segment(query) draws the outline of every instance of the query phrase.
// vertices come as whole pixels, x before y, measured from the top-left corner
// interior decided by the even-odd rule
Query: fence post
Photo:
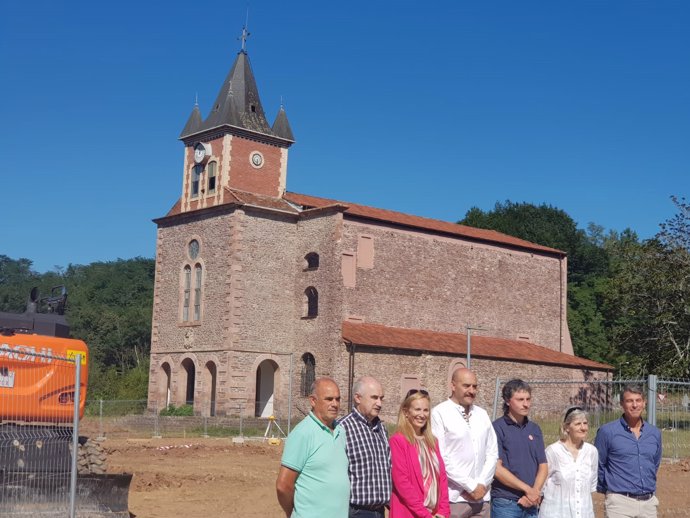
[[[154,431],[153,438],[154,438],[158,439],[162,437],[160,433],[159,426],[159,421],[158,402],[156,399],[153,406],[154,408]]]
[[[290,353],[289,381],[288,396],[288,404],[287,427],[287,433],[289,434],[291,430],[291,424],[292,402],[292,392],[293,370],[293,361],[294,353]]]
[[[494,399],[493,408],[493,414],[492,421],[496,419],[497,417],[497,409],[499,396],[500,386],[500,378],[498,377],[496,378],[495,387]]]
[[[75,378],[74,401],[73,431],[72,442],[72,459],[70,479],[70,491],[69,514],[70,518],[76,518],[76,493],[77,479],[79,436],[80,399],[81,362],[82,354],[76,354],[74,358],[75,364]]]
[[[240,417],[239,436],[242,437],[243,437],[243,407],[240,406],[239,409]]]
[[[647,404],[648,414],[647,418],[650,423],[655,426],[657,425],[657,414],[656,410],[657,394],[657,376],[652,374],[648,375],[648,391]]]
[[[207,427],[207,416],[203,416],[203,433],[202,437],[207,438],[209,437]]]
[[[99,401],[99,435],[97,439],[100,440],[104,440],[105,438],[103,434],[103,401],[101,398]]]

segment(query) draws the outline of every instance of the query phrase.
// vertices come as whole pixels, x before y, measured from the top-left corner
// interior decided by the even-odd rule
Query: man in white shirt
[[[474,404],[478,387],[476,375],[469,369],[460,366],[453,373],[451,382],[452,394],[449,399],[433,408],[431,420],[433,433],[439,442],[439,447],[445,464],[448,477],[451,518],[468,518],[472,517],[489,518],[490,510],[490,485],[493,479],[498,457],[497,440],[491,421],[486,411]]]

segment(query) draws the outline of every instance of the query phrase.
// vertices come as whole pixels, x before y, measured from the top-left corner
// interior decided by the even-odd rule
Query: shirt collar
[[[522,424],[520,424],[513,420],[508,414],[504,414],[504,418],[505,422],[509,425],[511,425],[524,428],[529,422],[529,417],[527,416],[526,415]]]
[[[624,417],[625,416],[621,416],[619,421],[624,430],[632,434],[632,430],[627,423],[627,422]],[[643,429],[644,429],[645,423],[644,419],[641,419],[640,433],[642,433]]]
[[[335,424],[334,428],[332,429],[325,424],[319,419],[315,416],[313,412],[310,412],[309,415],[320,428],[325,431],[329,433],[329,434],[336,435],[336,437],[339,432],[339,425]]]
[[[381,421],[377,415],[370,423],[363,414],[356,409],[356,407],[352,407],[352,412],[356,419],[365,424],[372,429],[376,427]]]
[[[458,403],[455,402],[452,398],[453,397],[449,397],[448,400],[449,401],[454,405],[455,405],[463,409],[464,412],[464,407]],[[471,413],[474,408],[474,404],[470,404],[470,409],[468,413]]]

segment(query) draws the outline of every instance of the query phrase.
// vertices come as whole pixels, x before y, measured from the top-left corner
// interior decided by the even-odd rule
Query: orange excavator
[[[74,437],[79,421],[83,417],[88,383],[89,349],[83,341],[72,338],[64,314],[67,294],[63,285],[52,289],[50,297],[40,298],[37,288],[32,289],[25,313],[0,312],[0,516],[22,516],[63,517],[73,515],[85,518],[129,518],[128,497],[132,474],[107,474],[105,455],[99,443],[84,436]],[[78,470],[75,487],[71,467],[76,457]],[[80,383],[76,385],[78,358]],[[76,443],[78,452],[76,456],[71,453]]]

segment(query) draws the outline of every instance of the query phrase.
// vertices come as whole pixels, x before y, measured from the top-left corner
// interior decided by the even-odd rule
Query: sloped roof
[[[295,141],[284,111],[282,108],[274,124],[275,132],[268,123],[260,99],[258,89],[251,66],[249,58],[245,50],[241,50],[238,54],[220,89],[212,108],[205,120],[201,121],[201,114],[196,106],[180,135],[180,139],[185,139],[215,128],[228,126],[270,137],[277,137],[288,145]]]
[[[358,345],[381,348],[388,348],[467,355],[467,335],[460,333],[445,333],[425,330],[400,328],[368,323],[344,321],[342,325],[342,336],[344,340]],[[545,364],[598,371],[613,370],[613,366],[570,355],[528,342],[480,335],[472,335],[471,356],[489,359]]]
[[[540,245],[495,231],[471,227],[454,223],[411,215],[394,211],[334,200],[290,192],[286,192],[284,198],[305,208],[316,207],[321,207],[329,205],[342,205],[346,207],[345,214],[383,222],[459,236],[479,241],[497,243],[535,251],[546,252],[563,256],[565,253],[556,249]]]
[[[245,191],[242,191],[225,187],[224,190],[227,195],[223,204],[212,206],[207,208],[219,207],[242,206],[248,206],[273,210],[299,215],[301,212],[285,200],[280,198],[262,195]],[[157,222],[169,217],[178,215],[182,213],[182,209],[181,198],[177,201],[164,217],[156,219],[153,222]],[[195,211],[191,211],[184,214],[191,214]]]
[[[292,205],[282,198],[273,197],[229,188],[223,189],[236,201],[231,203],[236,203],[239,205],[245,205],[262,208],[271,209],[287,212],[297,215],[301,212]]]
[[[281,104],[281,106],[274,122],[272,128],[274,135],[281,137],[294,142],[294,136],[284,108]]]
[[[200,111],[198,104],[195,104],[191,113],[181,133],[180,137],[191,134],[198,132],[202,126],[202,119]]]
[[[259,96],[258,90],[248,57],[245,51],[240,51],[219,92],[210,114],[204,122],[204,129],[227,124],[266,134],[271,134],[271,130],[265,117]]]
[[[306,215],[310,209],[321,209],[330,207],[352,216],[389,223],[462,237],[480,242],[501,244],[532,251],[543,252],[564,256],[564,252],[527,241],[492,230],[480,229],[454,223],[427,218],[351,203],[290,192],[286,192],[282,198],[268,196],[226,188],[224,190],[232,195],[222,204],[248,205]],[[174,216],[181,213],[181,204],[179,199],[165,217]],[[295,205],[302,207],[301,212]]]

